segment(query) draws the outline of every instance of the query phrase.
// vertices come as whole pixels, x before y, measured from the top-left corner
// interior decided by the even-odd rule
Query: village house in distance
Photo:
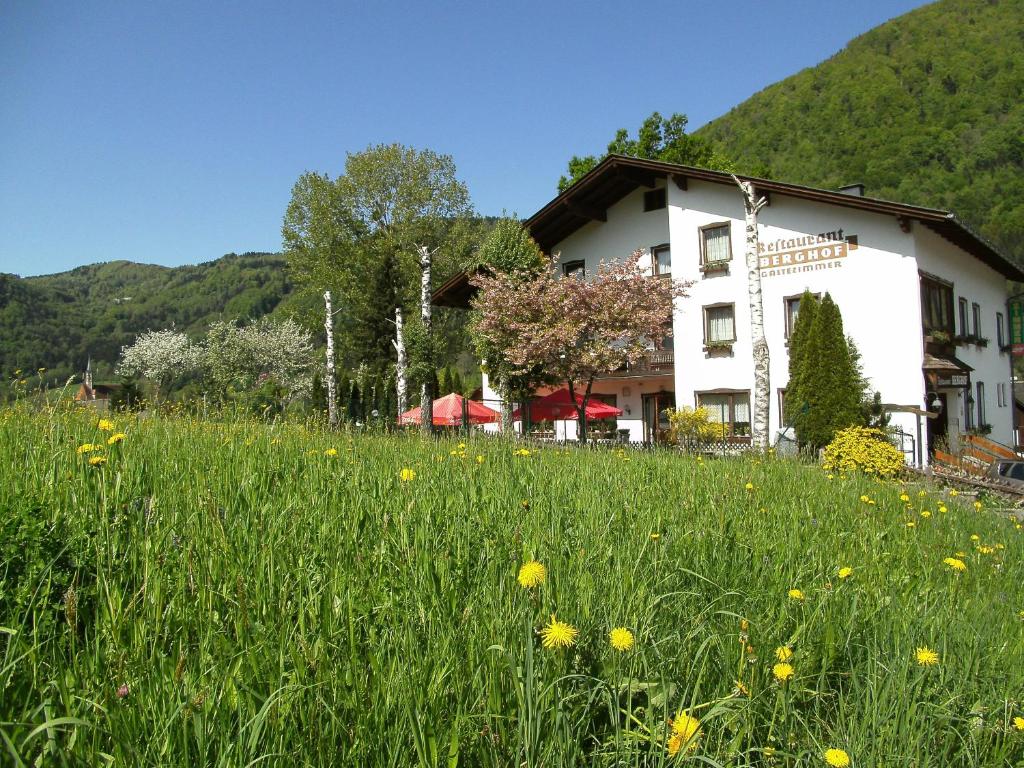
[[[760,263],[765,331],[770,351],[771,401],[770,438],[773,443],[785,427],[782,417],[788,373],[788,341],[803,292],[829,293],[841,310],[846,332],[858,346],[864,375],[891,410],[891,424],[903,431],[903,447],[909,464],[926,464],[929,451],[947,444],[955,451],[961,434],[976,430],[1005,445],[1013,445],[1013,407],[1007,317],[1007,280],[1024,281],[1021,269],[945,211],[868,198],[860,185],[832,191],[765,180],[751,180],[769,203],[759,212]],[[593,272],[601,260],[619,260],[639,247],[648,251],[652,273],[693,281],[686,298],[676,302],[672,338],[632,369],[610,373],[594,383],[595,396],[624,410],[615,427],[629,430],[630,440],[655,440],[667,426],[663,409],[676,406],[706,406],[736,442],[749,441],[753,376],[742,196],[730,174],[613,154],[531,217],[525,225],[546,254],[561,254],[556,266],[566,274]],[[466,275],[456,275],[435,292],[435,304],[467,307],[472,290]],[[485,381],[484,396],[492,406],[498,397]],[[559,436],[574,437],[575,425],[569,421]]]

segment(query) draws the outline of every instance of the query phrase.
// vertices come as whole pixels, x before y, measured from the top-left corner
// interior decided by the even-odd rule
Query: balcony
[[[604,379],[633,378],[655,376],[670,376],[674,374],[674,350],[652,350],[632,365],[618,369],[600,377]]]

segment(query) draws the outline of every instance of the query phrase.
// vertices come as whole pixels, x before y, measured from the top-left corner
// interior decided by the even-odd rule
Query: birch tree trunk
[[[752,182],[742,181],[732,175],[744,196],[746,243],[745,251],[747,271],[754,372],[754,388],[752,410],[751,438],[753,447],[762,451],[768,449],[769,435],[770,395],[769,351],[764,330],[762,298],[759,264],[759,237],[757,225],[757,213],[766,203],[765,197],[756,198]]]
[[[500,400],[501,430],[502,434],[506,436],[513,436],[513,412],[510,389],[507,382],[502,379],[496,382],[496,390],[499,394]]]
[[[328,409],[328,419],[330,427],[336,427],[338,423],[336,386],[335,377],[335,355],[333,329],[333,311],[330,291],[325,291],[324,295],[325,305],[325,327],[327,343],[326,352],[326,378]]]
[[[397,353],[396,370],[396,389],[398,418],[408,410],[407,361],[404,339],[403,317],[401,307],[396,307],[395,312],[396,338],[394,344]]]
[[[431,278],[432,252],[425,246],[418,246],[421,271],[421,321],[427,346],[431,351],[427,353],[431,359],[427,362],[433,363],[432,357],[431,302]],[[432,382],[433,375],[427,375],[424,380],[421,389],[421,429],[424,435],[429,435],[433,433]]]

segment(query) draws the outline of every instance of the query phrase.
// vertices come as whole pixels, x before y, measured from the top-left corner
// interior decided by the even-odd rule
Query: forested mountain
[[[768,87],[696,132],[746,169],[767,164],[774,179],[830,188],[862,181],[868,195],[953,210],[1006,253],[1024,263],[1024,2],[1020,0],[941,0],[886,23],[857,38],[829,60]]]
[[[90,355],[100,376],[109,375],[123,345],[131,343],[139,332],[173,327],[199,336],[213,319],[254,319],[267,314],[282,314],[301,309],[292,292],[283,257],[274,254],[250,253],[233,254],[199,265],[171,268],[120,261],[89,265],[58,274],[25,278],[0,273],[0,371],[6,379],[17,369],[31,374],[45,366],[47,380],[56,384],[81,371]]]

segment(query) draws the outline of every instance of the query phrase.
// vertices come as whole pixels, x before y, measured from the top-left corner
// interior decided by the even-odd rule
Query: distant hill
[[[715,142],[719,150],[748,167],[764,162],[775,179],[830,188],[863,181],[868,195],[953,210],[1009,255],[1024,263],[1024,0],[942,0],[892,20],[855,39],[829,60],[770,86],[695,133]],[[779,37],[772,44],[788,44]]]
[[[39,367],[46,367],[49,381],[61,381],[81,371],[90,355],[100,376],[109,375],[123,345],[130,344],[140,332],[171,327],[199,336],[213,319],[253,319],[269,314],[285,314],[298,309],[282,255],[248,252],[241,255],[231,254],[200,265],[172,268],[121,261],[84,266],[58,274],[25,278],[0,273],[0,374],[7,379],[17,369],[33,374]]]

